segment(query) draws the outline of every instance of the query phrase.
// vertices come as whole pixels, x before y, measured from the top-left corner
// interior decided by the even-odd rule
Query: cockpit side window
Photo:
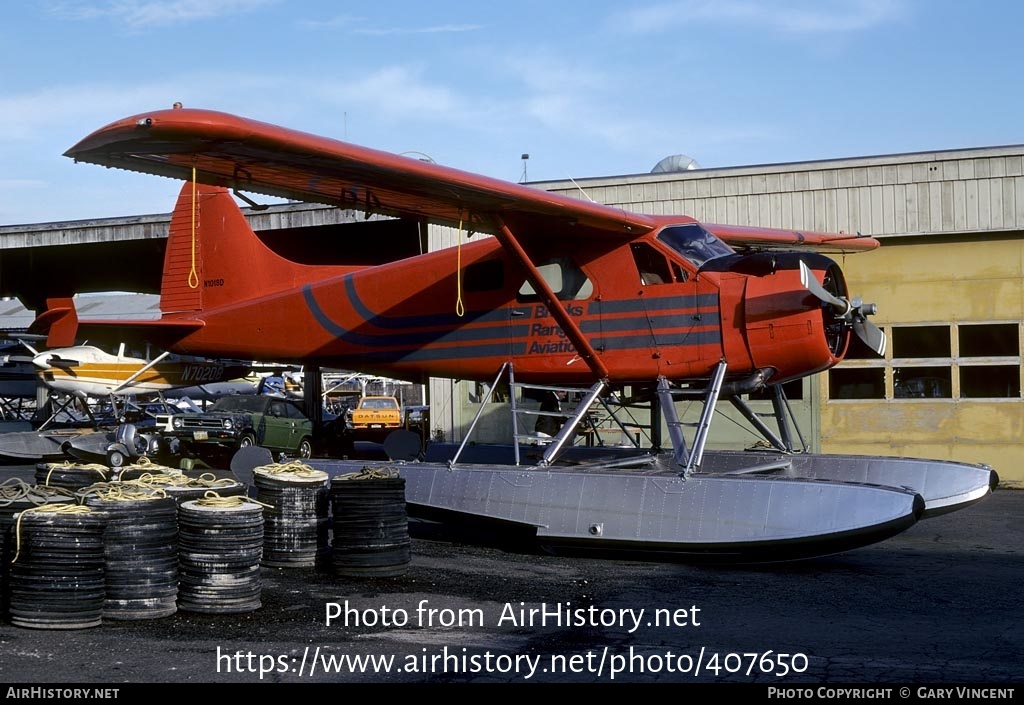
[[[667,227],[657,234],[657,239],[664,243],[680,254],[699,268],[712,259],[733,254],[734,250],[716,236],[698,224],[689,224]]]
[[[650,245],[643,242],[635,242],[630,245],[641,283],[646,286],[658,284],[669,283],[673,281],[665,256]]]

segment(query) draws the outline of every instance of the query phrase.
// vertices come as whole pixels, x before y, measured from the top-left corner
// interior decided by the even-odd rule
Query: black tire
[[[298,457],[302,459],[308,459],[312,457],[313,449],[312,442],[309,437],[304,437],[300,442],[297,449]]]
[[[109,449],[106,456],[108,466],[112,468],[119,468],[125,465],[127,458],[124,453],[116,449]]]
[[[240,448],[249,447],[257,445],[255,437],[251,432],[245,432],[240,435],[238,446]]]

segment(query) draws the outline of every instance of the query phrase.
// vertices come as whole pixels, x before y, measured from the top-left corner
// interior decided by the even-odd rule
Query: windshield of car
[[[359,407],[360,409],[383,410],[393,410],[399,407],[396,399],[384,397],[386,398],[365,398],[360,402]]]
[[[254,395],[238,395],[236,396],[227,396],[219,399],[207,409],[212,412],[234,412],[238,411],[254,413],[262,413],[266,406],[266,399],[260,396]]]
[[[693,263],[699,268],[712,259],[733,254],[734,250],[716,236],[696,223],[667,227],[657,234],[657,239],[664,243]]]

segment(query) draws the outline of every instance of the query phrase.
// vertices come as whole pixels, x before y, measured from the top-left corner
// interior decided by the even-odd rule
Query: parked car
[[[287,456],[309,459],[313,452],[313,424],[296,402],[284,398],[259,395],[237,395],[219,398],[206,412],[177,414],[171,417],[170,429],[163,432],[169,443],[176,439],[185,453],[200,456],[214,453],[229,454],[242,447],[259,446],[269,449],[276,458]]]
[[[376,431],[381,432],[401,428],[403,424],[401,408],[397,398],[390,396],[363,396],[351,411],[349,421],[351,428],[357,432],[364,431]]]

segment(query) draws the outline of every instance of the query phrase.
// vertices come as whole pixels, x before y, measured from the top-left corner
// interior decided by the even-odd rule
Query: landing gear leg
[[[673,445],[675,463],[682,468],[684,477],[689,477],[701,462],[710,427],[711,420],[720,394],[727,366],[723,359],[717,365],[710,382],[704,392],[703,407],[696,428],[692,449],[688,449],[682,428],[684,424],[679,420],[673,397],[673,392],[665,378],[659,379],[657,390],[661,410],[665,416],[671,441]]]

